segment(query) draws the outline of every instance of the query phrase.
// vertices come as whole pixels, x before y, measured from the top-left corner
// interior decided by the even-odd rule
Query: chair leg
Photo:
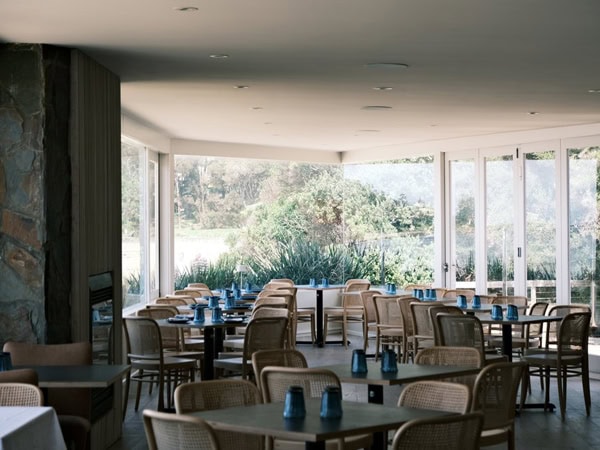
[[[313,345],[317,344],[316,343],[316,316],[315,314],[311,314],[310,317],[311,337]]]
[[[130,386],[130,382],[131,374],[129,370],[128,372],[125,381],[125,385],[123,395],[123,409],[122,407],[123,413],[123,421],[125,420],[127,409],[128,401]]]
[[[328,315],[325,314],[323,320],[323,343],[326,343],[327,339],[328,327],[329,318]]]
[[[345,314],[343,314],[342,319],[342,336],[344,348],[346,349],[348,348],[347,331],[347,318]]]
[[[582,371],[582,385],[586,410],[586,415],[588,416],[590,415],[591,401],[590,388],[589,371],[589,367],[587,366],[587,362],[584,361],[581,369]]]
[[[561,418],[564,422],[565,417],[566,401],[565,385],[566,375],[566,367],[558,365],[556,370],[556,374],[558,390],[559,401],[561,414]],[[549,391],[549,389],[546,390]]]

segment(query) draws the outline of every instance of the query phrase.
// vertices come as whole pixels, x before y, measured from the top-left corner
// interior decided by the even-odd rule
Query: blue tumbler
[[[341,392],[340,387],[336,386],[328,386],[324,389],[321,400],[321,404],[320,417],[323,419],[338,419],[342,417]]]
[[[303,389],[301,386],[290,386],[286,394],[285,399],[284,406],[283,417],[287,419],[300,419],[304,418],[306,414]]]
[[[352,355],[351,372],[359,374],[362,373],[367,373],[368,371],[366,360],[366,355],[364,350],[360,349],[354,349]]]
[[[385,373],[394,373],[398,371],[397,362],[397,356],[395,352],[391,349],[385,349],[382,355],[381,371]]]

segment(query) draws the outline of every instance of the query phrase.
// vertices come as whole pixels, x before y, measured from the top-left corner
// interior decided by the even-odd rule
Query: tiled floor
[[[600,449],[600,407],[598,401],[600,397],[600,381],[592,380],[592,409],[590,417],[586,417],[581,388],[580,378],[568,380],[567,416],[565,423],[561,421],[559,412],[550,413],[539,410],[526,410],[516,420],[516,449],[534,450]],[[156,407],[156,400],[154,396],[143,395],[139,411],[133,411],[134,390],[132,385],[132,393],[124,426],[122,439],[109,450],[140,450],[148,448],[142,423],[142,409]],[[361,345],[360,338],[354,337],[350,347],[346,349],[339,345],[329,345],[323,348],[315,348],[309,345],[299,345],[298,349],[305,353],[310,367],[350,361],[352,348]],[[360,385],[344,384],[343,391],[346,400],[367,402],[366,386]],[[396,404],[401,387],[389,387],[384,390],[385,403],[391,406]],[[536,380],[533,380],[533,393],[529,400],[533,402],[543,400],[543,395]],[[556,385],[551,385],[551,400],[558,403]],[[493,449],[506,449],[506,444],[487,448]]]

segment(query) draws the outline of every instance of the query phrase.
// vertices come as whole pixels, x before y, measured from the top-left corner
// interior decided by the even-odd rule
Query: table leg
[[[324,343],[323,334],[323,289],[316,289],[316,311],[315,309],[316,316],[316,343],[318,347],[323,347]]]
[[[368,403],[381,404],[383,404],[383,386],[381,385],[368,384]]]
[[[368,384],[368,403],[383,404],[383,385],[378,385]],[[372,450],[387,449],[387,432],[377,432],[373,434]]]
[[[326,447],[325,442],[326,441],[310,442],[306,441],[305,444],[305,450],[325,450]]]
[[[203,367],[202,380],[210,380],[214,378],[214,367],[213,362],[215,357],[214,332],[213,328],[208,327],[204,329],[204,354]]]
[[[502,334],[503,350],[503,354],[507,356],[508,360],[512,362],[512,324],[508,323],[502,323]]]

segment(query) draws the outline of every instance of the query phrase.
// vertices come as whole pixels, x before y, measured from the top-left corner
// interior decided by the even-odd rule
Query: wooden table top
[[[57,365],[49,366],[19,366],[14,368],[30,368],[35,370],[38,375],[38,383],[40,388],[102,388],[107,387],[123,378],[130,369],[130,365],[116,365],[95,364],[91,365],[71,365],[61,366]]]
[[[427,380],[435,380],[453,377],[476,374],[481,370],[478,368],[455,366],[428,365],[416,364],[398,364],[398,371],[393,373],[387,373],[381,372],[381,363],[369,362],[367,364],[368,372],[363,374],[352,373],[350,360],[347,364],[341,364],[319,367],[319,368],[331,370],[339,377],[340,381],[347,383],[379,385],[386,386],[405,384],[416,381]]]
[[[268,435],[279,438],[310,442],[315,442],[355,435],[379,432],[397,428],[407,421],[414,419],[448,415],[448,413],[400,407],[389,407],[375,404],[351,402],[342,402],[343,415],[341,419],[324,420],[320,418],[320,399],[305,399],[306,417],[302,419],[283,419],[283,412],[284,404],[281,402],[229,408],[191,413],[193,415],[204,419],[217,429],[236,432],[264,435]]]

